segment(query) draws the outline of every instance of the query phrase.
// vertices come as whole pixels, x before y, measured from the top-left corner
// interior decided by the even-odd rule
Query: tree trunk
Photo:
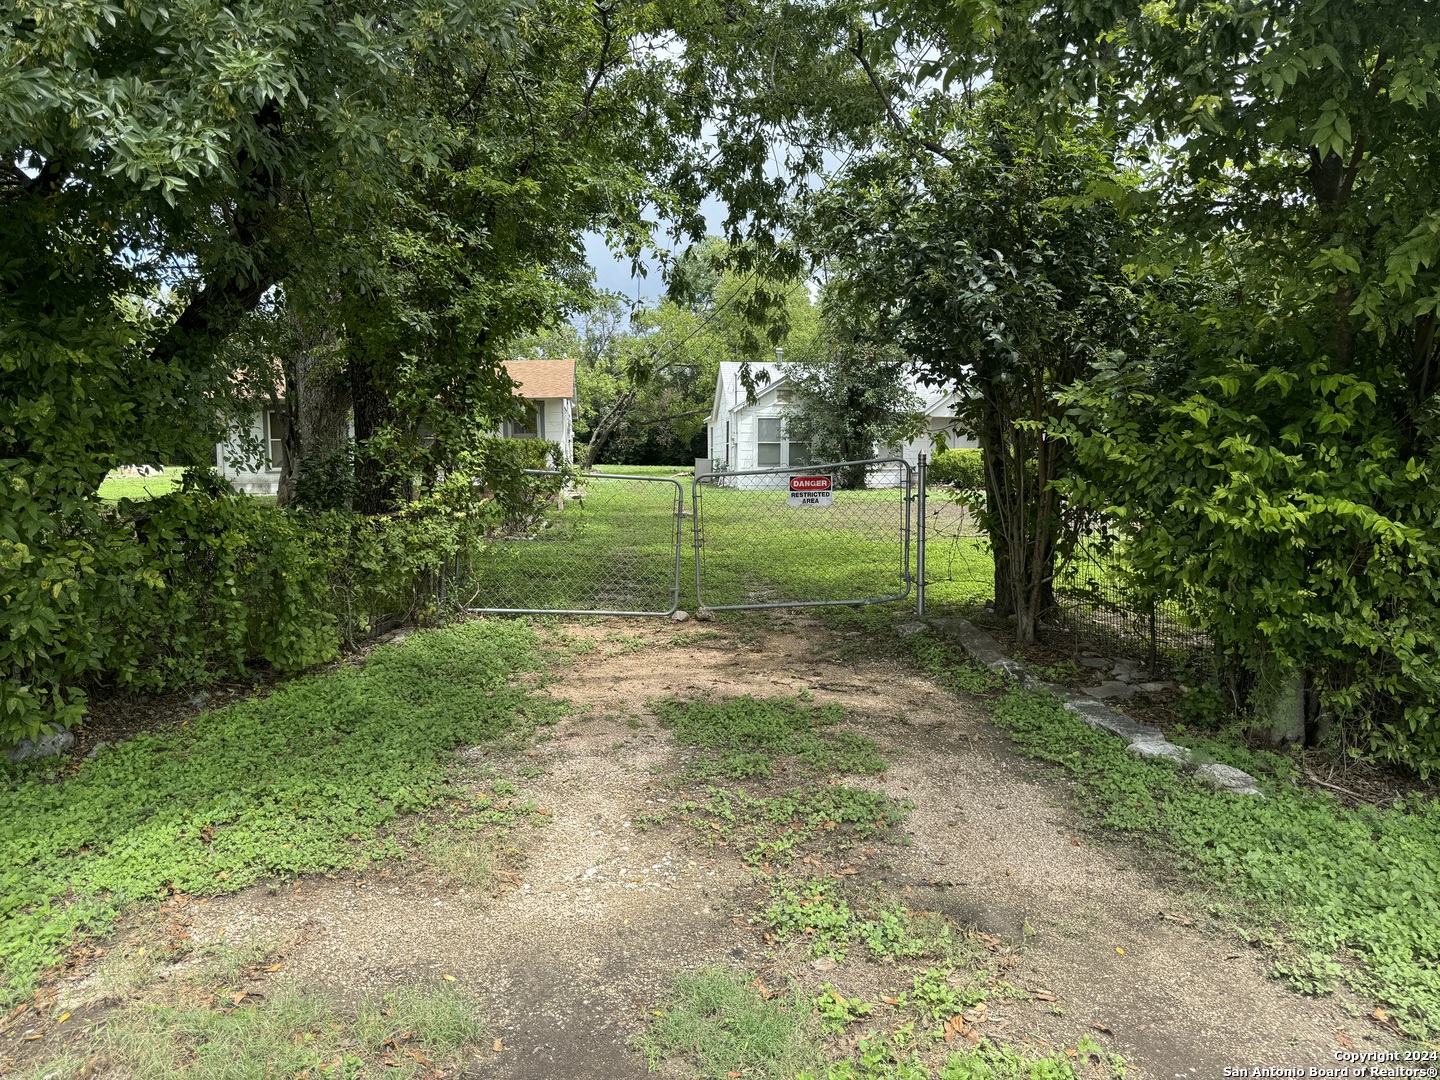
[[[380,446],[377,436],[392,430],[397,414],[381,381],[379,366],[373,357],[363,351],[350,357],[349,366],[351,400],[353,405],[356,447],[354,510],[364,514],[377,514],[397,509],[404,501],[404,486],[394,468],[393,452]]]
[[[286,361],[286,411],[288,422],[285,444],[285,458],[276,502],[282,507],[300,503],[315,509],[348,509],[353,485],[348,459],[350,384],[334,353],[334,333],[327,329],[308,334],[296,316],[297,349]]]
[[[621,424],[638,396],[638,390],[632,389],[624,392],[617,398],[595,429],[592,434],[582,466],[582,470],[589,471],[594,467],[606,444]]]
[[[1049,488],[1058,473],[1061,449],[1052,441],[1016,427],[1001,407],[990,408],[978,431],[985,468],[987,503],[984,517],[992,548],[996,616],[1015,618],[1017,639],[1024,645],[1037,642],[1039,618],[1054,606],[1054,571],[1060,523],[1059,496]]]

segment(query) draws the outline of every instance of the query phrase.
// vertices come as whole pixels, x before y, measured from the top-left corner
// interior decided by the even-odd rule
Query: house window
[[[757,421],[757,447],[756,464],[758,468],[773,467],[798,467],[811,464],[808,446],[804,442],[790,440],[782,417],[759,417]]]
[[[782,386],[776,390],[776,399],[778,403],[785,404],[790,404],[793,400],[793,389],[788,386]]]
[[[543,414],[540,409],[538,402],[532,401],[523,402],[524,419],[516,421],[511,421],[509,425],[509,437],[517,439],[529,439],[544,438],[543,421]]]
[[[266,410],[264,414],[266,461],[266,468],[271,471],[282,469],[284,460],[284,445],[288,429],[288,419],[283,410]]]
[[[782,462],[782,431],[780,417],[760,417],[758,421],[757,462],[758,467],[780,466]]]

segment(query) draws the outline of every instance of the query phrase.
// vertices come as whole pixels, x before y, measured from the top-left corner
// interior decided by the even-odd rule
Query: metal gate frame
[[[892,457],[735,471],[696,476],[692,482],[693,536],[697,609],[703,611],[750,610],[829,606],[862,606],[899,601],[908,597],[917,580],[911,572],[910,547],[916,532],[912,504],[917,498],[915,484],[918,474],[923,484],[925,458],[922,454],[918,470],[902,458]],[[904,518],[901,541],[901,579],[905,585],[903,591],[887,596],[839,600],[799,600],[756,603],[707,605],[704,601],[701,556],[704,544],[700,490],[708,482],[712,487],[723,482],[723,478],[755,476],[787,476],[826,472],[857,465],[898,465],[904,470]],[[918,497],[919,543],[916,564],[920,579],[917,597],[919,612],[923,615],[924,593],[923,577],[924,555],[924,489],[922,485]]]
[[[470,607],[466,611],[477,614],[540,614],[573,615],[648,616],[669,617],[679,610],[685,505],[685,492],[682,483],[672,477],[644,476],[639,475],[591,472],[583,475],[587,483],[594,480],[637,481],[674,485],[675,493],[673,523],[674,563],[673,584],[671,590],[671,606],[665,610],[634,610]],[[525,469],[523,475],[549,477],[562,477],[569,474],[558,470]]]

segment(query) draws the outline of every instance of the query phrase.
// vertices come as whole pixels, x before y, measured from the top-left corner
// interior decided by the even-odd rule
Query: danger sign
[[[832,479],[828,476],[791,476],[789,480],[789,505],[793,507],[827,507],[832,505]]]

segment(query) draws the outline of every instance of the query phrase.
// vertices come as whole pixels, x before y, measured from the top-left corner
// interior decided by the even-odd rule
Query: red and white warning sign
[[[832,479],[828,476],[790,476],[789,481],[789,505],[794,507],[832,506]]]

